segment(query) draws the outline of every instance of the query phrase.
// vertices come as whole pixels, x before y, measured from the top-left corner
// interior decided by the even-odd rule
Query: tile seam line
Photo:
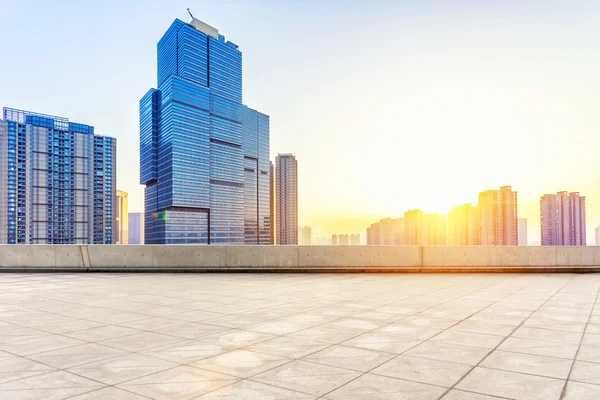
[[[546,304],[555,296],[574,280],[577,275],[575,273],[567,282],[558,289],[545,301],[536,309],[531,311],[528,317],[523,320],[519,325],[514,328],[512,332],[508,335],[495,347],[491,350],[474,366],[466,373],[451,387],[444,393],[440,397],[438,400],[442,400],[444,396],[452,390],[470,374],[474,370],[484,361],[496,350],[518,329],[536,312],[538,311]],[[549,274],[544,274],[544,277],[551,275]],[[524,289],[524,288],[517,291],[518,292]],[[533,283],[536,283],[540,280],[538,280]],[[478,392],[473,392],[476,393],[483,394]],[[532,286],[529,285],[525,287]],[[566,379],[565,382],[566,385]]]
[[[565,383],[561,392],[560,399],[558,400],[563,400],[566,395],[568,384],[570,380],[571,375],[576,362],[577,362],[577,358],[581,349],[581,346],[585,337],[590,321],[597,303],[598,298],[600,294],[600,288],[598,288],[596,292],[596,296],[594,302],[594,304],[588,315],[588,319],[583,333],[581,337],[577,351],[575,355],[567,376]]]
[[[363,373],[357,377],[321,396],[317,399],[325,399],[327,395],[343,387],[369,373],[379,367],[388,363],[434,337],[464,321],[465,319],[459,321],[447,328],[439,332],[427,340],[423,340],[387,361]],[[418,315],[425,311],[427,311],[440,305],[445,304],[488,288],[498,284],[498,282],[494,282],[494,283],[484,287],[478,288],[473,291],[440,303],[411,315],[410,316]],[[517,289],[509,294],[472,314],[466,318],[467,319],[483,310],[484,310],[512,295],[536,283],[549,274],[543,274],[541,277],[525,286]],[[506,279],[501,279],[500,282],[505,282],[519,277],[521,275],[507,276]],[[430,292],[424,294],[426,295],[430,293],[456,286],[460,283],[435,290],[435,291]],[[477,279],[474,277],[466,281],[462,281],[463,284]],[[447,392],[444,392],[440,398],[441,399]],[[422,296],[423,294],[413,296],[415,297]],[[382,325],[384,326],[391,325],[390,324]],[[399,378],[391,378],[395,380]],[[418,339],[414,341],[419,341]]]

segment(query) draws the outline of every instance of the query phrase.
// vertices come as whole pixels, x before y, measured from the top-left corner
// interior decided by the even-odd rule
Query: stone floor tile
[[[201,360],[192,364],[194,366],[198,368],[205,369],[238,377],[245,378],[255,375],[267,370],[289,362],[290,359],[268,354],[255,352],[244,350],[235,350],[221,354]]]
[[[125,327],[117,325],[106,325],[100,327],[87,329],[65,333],[64,335],[73,338],[90,342],[96,342],[141,333],[140,330]]]
[[[405,324],[401,319],[401,321],[382,327],[373,331],[373,332],[378,333],[391,334],[411,339],[420,340],[427,340],[443,331],[443,329],[435,328],[433,329],[419,326],[415,326],[411,324]]]
[[[117,348],[122,350],[135,352],[148,350],[159,347],[184,341],[183,339],[172,336],[164,335],[151,332],[143,332],[141,333],[115,338],[102,341],[97,343],[107,346]]]
[[[463,332],[448,330],[442,332],[429,340],[454,344],[477,347],[489,349],[493,349],[502,342],[505,338],[504,336],[467,332]]]
[[[228,351],[221,346],[213,343],[202,342],[201,338],[194,340],[188,340],[144,351],[138,353],[140,354],[181,364],[188,364]]]
[[[489,349],[438,342],[428,341],[421,344],[407,351],[405,354],[411,356],[424,358],[443,361],[455,362],[467,365],[477,365],[490,351]]]
[[[373,330],[387,323],[380,321],[375,321],[368,319],[361,319],[354,317],[346,317],[335,320],[322,325],[322,327],[328,327],[336,329],[351,330],[361,331],[361,332]]]
[[[313,400],[317,398],[314,396],[281,388],[274,386],[248,380],[244,380],[206,394],[198,398],[204,400]]]
[[[498,350],[502,350],[521,353],[554,357],[570,359],[574,359],[578,349],[577,344],[566,344],[559,342],[542,341],[542,340],[508,337],[498,348]]]
[[[340,343],[343,345],[398,354],[400,354],[421,343],[423,341],[408,338],[398,335],[375,332],[370,332]]]
[[[156,333],[179,337],[185,339],[193,339],[198,338],[212,334],[229,330],[229,328],[201,323],[184,323],[182,324],[170,327],[161,328],[153,330]]]
[[[596,363],[581,361],[575,361],[570,377],[570,380],[575,381],[592,384],[600,385],[600,364]]]
[[[600,385],[596,385],[584,383],[569,381],[566,387],[565,395],[561,400],[596,400],[600,399]]]
[[[247,347],[246,349],[253,351],[284,357],[296,359],[315,353],[329,346],[330,345],[320,342],[312,341],[303,339],[286,337],[277,337]]]
[[[296,324],[287,322],[283,322],[275,320],[275,321],[260,322],[260,323],[245,326],[244,330],[255,332],[264,333],[272,335],[285,335],[305,329],[307,328],[303,325]]]
[[[370,374],[365,374],[334,391],[325,395],[325,399],[338,400],[346,400],[350,399],[355,400],[437,400],[448,389],[440,387],[393,378]]]
[[[0,346],[0,350],[10,353],[22,356],[30,355],[43,352],[85,344],[86,342],[79,340],[66,337],[59,335],[47,335],[49,336],[32,337],[27,339],[16,341],[10,341],[12,342]]]
[[[168,361],[132,353],[116,357],[99,361],[68,369],[69,372],[109,385],[113,385],[127,381],[175,367],[177,364]]]
[[[489,355],[480,365],[484,367],[528,374],[537,375],[561,379],[567,379],[573,363],[573,361],[569,359],[549,357],[538,355],[534,355],[522,353],[518,353],[496,350]]]
[[[360,335],[361,331],[340,329],[320,326],[309,328],[293,333],[287,336],[327,343],[334,344],[353,338]]]
[[[17,390],[0,390],[0,399],[7,400],[62,400],[71,399],[76,396],[98,389],[94,387],[76,387],[74,388],[45,388],[39,389]]]
[[[60,369],[64,369],[105,359],[126,353],[125,351],[96,344],[90,343],[81,345],[44,352],[28,356],[29,359]]]
[[[457,384],[456,388],[483,394],[494,396],[504,397],[517,400],[559,400],[565,381],[557,379],[533,375],[476,367],[462,381]]]
[[[274,338],[275,336],[263,333],[240,330],[228,330],[230,331],[221,332],[204,336],[198,340],[203,342],[220,346],[224,351],[237,349],[255,344]]]
[[[326,365],[364,372],[368,371],[388,361],[396,355],[377,351],[344,346],[332,346],[316,353],[303,357],[303,360]]]
[[[554,342],[579,345],[583,334],[582,332],[574,332],[528,327],[520,327],[510,336],[515,337],[536,340],[542,340],[550,342]]]
[[[468,365],[460,364],[444,361],[434,360],[408,356],[401,355],[371,371],[372,374],[381,375],[395,378],[441,386],[451,387],[459,381],[472,367]]]
[[[70,397],[69,400],[148,400],[148,397],[144,397],[140,395],[124,390],[114,387],[107,387],[73,397]]]
[[[58,389],[67,388],[90,387],[102,387],[103,384],[93,380],[64,371],[59,370],[8,382],[0,384],[0,391],[40,389]]]
[[[507,398],[495,396],[491,396],[480,394],[452,389],[447,394],[443,396],[440,400],[496,400],[507,399]]]
[[[263,322],[263,320],[259,318],[255,318],[244,315],[219,315],[219,316],[204,320],[203,322],[210,325],[223,327],[228,328],[242,328],[246,326],[258,323]]]
[[[345,384],[351,380],[359,376],[360,372],[313,363],[298,360],[267,371],[252,377],[251,380],[317,396],[321,396]]]
[[[465,332],[496,335],[503,336],[508,336],[513,332],[514,328],[513,326],[486,322],[484,321],[473,320],[469,319],[461,322],[449,329],[451,331]]]

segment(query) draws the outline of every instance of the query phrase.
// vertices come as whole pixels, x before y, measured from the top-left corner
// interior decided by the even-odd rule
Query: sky
[[[0,26],[0,105],[60,116],[95,126],[96,132],[118,138],[118,188],[129,193],[130,211],[143,211],[143,187],[139,185],[139,100],[156,82],[156,43],[176,17],[188,22],[187,8],[239,46],[243,54],[244,104],[270,115],[271,157],[288,152],[296,155],[299,167],[299,224],[312,226],[314,236],[359,232],[364,235],[366,227],[383,217],[401,217],[406,210],[420,208],[426,212],[447,212],[452,206],[477,202],[478,192],[509,184],[519,195],[519,216],[528,218],[529,242],[539,241],[539,199],[542,194],[576,190],[587,197],[588,242],[593,240],[594,227],[600,223],[600,94],[600,2],[592,0],[508,0],[498,1],[476,0],[291,0],[203,1],[105,0],[101,2],[0,0],[2,19]]]

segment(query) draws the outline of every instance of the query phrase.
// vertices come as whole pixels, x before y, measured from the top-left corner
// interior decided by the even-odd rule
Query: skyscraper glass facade
[[[150,244],[174,244],[178,243],[227,244],[260,243],[263,236],[269,237],[269,205],[268,184],[269,120],[267,116],[242,105],[242,56],[237,45],[228,41],[213,28],[194,18],[189,24],[176,19],[157,45],[157,67],[158,87],[149,91],[140,101],[140,178],[145,187],[145,243]]]
[[[114,138],[95,135],[93,126],[70,122],[66,118],[44,115],[16,109],[4,108],[3,118],[0,122],[0,188],[0,233],[0,243],[15,244],[109,244],[114,242],[115,217],[116,153],[116,142]]]

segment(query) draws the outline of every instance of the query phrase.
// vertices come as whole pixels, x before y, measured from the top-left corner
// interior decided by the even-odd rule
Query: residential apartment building
[[[586,214],[585,197],[580,196],[578,192],[567,193],[565,190],[556,194],[546,194],[540,198],[541,237],[542,245],[554,245],[559,246],[563,245],[574,246],[586,245]]]
[[[291,154],[280,154],[276,157],[275,168],[276,202],[276,228],[277,244],[286,245],[294,245],[298,244],[298,166],[296,158]]]
[[[518,221],[517,192],[512,190],[511,186],[505,186],[497,190],[488,190],[480,193],[478,206],[480,214],[481,240],[481,244],[486,245],[518,245]]]
[[[93,126],[72,122],[65,118],[9,108],[3,108],[3,118],[0,122],[0,244],[111,244],[116,242],[116,139],[110,137],[95,135]]]
[[[360,239],[360,234],[351,234],[350,237],[350,245],[359,245],[361,244]]]
[[[394,219],[390,218],[385,218],[373,224],[367,229],[367,245],[400,245],[405,244],[404,223],[404,218],[398,218]],[[360,242],[360,237],[358,239]]]
[[[404,217],[405,243],[409,245],[446,245],[446,216],[437,213],[429,214],[424,214],[420,209],[416,209],[405,212]]]
[[[448,214],[448,228],[447,232],[449,245],[481,245],[480,233],[479,212],[478,207],[471,204],[464,204],[466,205],[453,207]]]
[[[299,244],[302,245],[312,245],[312,232],[311,227],[305,226],[301,226],[298,228],[299,234]]]
[[[528,244],[528,236],[527,219],[525,218],[518,218],[518,231],[519,239],[518,237],[519,245],[520,246],[527,246]]]

